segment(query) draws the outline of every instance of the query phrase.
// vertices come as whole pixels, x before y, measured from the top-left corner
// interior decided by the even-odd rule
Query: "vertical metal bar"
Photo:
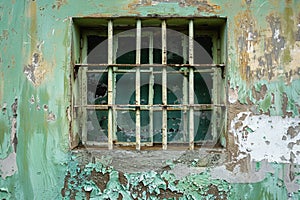
[[[81,67],[81,98],[81,106],[86,106],[87,104],[87,71],[87,67]],[[81,125],[82,123],[82,143],[85,145],[87,141],[87,125],[86,127],[87,119],[87,112],[86,107],[83,107],[82,110]]]
[[[140,138],[141,140],[140,133],[140,123],[141,119],[140,112],[140,78],[140,66],[137,66],[136,69],[136,80],[135,87],[136,95],[136,106],[137,104],[136,111],[136,150],[140,150],[141,146],[141,143]],[[141,20],[137,20],[137,25],[136,23],[137,28],[136,37],[136,64],[140,64],[141,52]]]
[[[162,149],[165,150],[167,149],[167,108],[166,110],[167,102],[167,67],[165,66],[163,66],[162,73],[162,101],[164,108],[163,106],[162,117]],[[166,22],[164,19],[162,22],[162,64],[167,64],[167,37]]]
[[[193,20],[190,20],[189,25],[189,64],[192,65],[194,64],[194,27]],[[191,105],[190,107],[189,114],[189,146],[190,150],[193,150],[194,148],[194,109]],[[189,104],[192,105],[194,104],[194,71],[192,67],[189,70]]]
[[[87,142],[87,126],[86,128],[87,122],[87,111],[85,105],[87,105],[87,76],[86,71],[87,71],[86,67],[81,67],[79,68],[80,92],[80,103],[81,107],[80,110],[81,116],[80,120],[81,128],[82,134],[81,132],[82,139],[82,143],[85,145]],[[82,46],[81,59],[82,57],[83,63],[87,63],[87,45],[88,41],[87,40],[87,36],[84,34],[80,41]]]
[[[212,97],[213,103],[214,105],[219,104],[219,99],[217,98],[221,95],[218,95],[219,91],[218,93],[219,81],[218,76],[220,75],[219,73],[219,69],[215,68],[214,67],[213,78],[213,86]],[[213,140],[216,141],[217,137],[217,115],[218,107],[214,106],[213,108],[212,127],[212,132]]]
[[[113,112],[112,108],[113,100],[113,71],[112,67],[109,67],[108,70],[108,103],[109,107],[108,112],[108,149],[113,149],[113,138],[112,140],[113,132]],[[112,20],[109,20],[108,25],[108,64],[112,64],[113,60],[113,24]]]
[[[183,86],[182,90],[183,94],[183,108],[184,106],[183,115],[183,141],[186,142],[187,142],[188,132],[188,114],[187,110],[188,98],[188,78],[186,74],[187,73],[184,73],[183,78]],[[188,60],[188,54],[187,50],[188,44],[188,37],[184,35],[183,38],[182,44],[183,50],[183,56],[184,64],[186,64]],[[185,68],[184,70],[186,70]]]
[[[153,112],[154,88],[154,78],[153,67],[150,67],[150,71],[151,71],[149,79],[149,99],[148,101],[150,106],[149,115],[149,132],[150,142],[152,146],[153,144],[153,137],[154,127]],[[149,40],[149,64],[153,65],[153,34],[151,34]]]

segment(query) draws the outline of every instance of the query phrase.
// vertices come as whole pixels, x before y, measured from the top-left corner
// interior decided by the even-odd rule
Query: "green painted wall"
[[[71,65],[72,17],[135,16],[161,15],[165,16],[218,16],[227,18],[227,57],[226,78],[228,82],[228,131],[226,151],[228,154],[227,163],[237,165],[241,162],[238,141],[230,125],[238,113],[246,111],[263,118],[279,116],[283,125],[288,121],[298,119],[300,110],[300,56],[300,2],[296,0],[234,0],[230,1],[214,0],[159,1],[143,0],[101,0],[26,0],[22,1],[12,0],[0,1],[0,173],[0,199],[58,199],[81,198],[92,189],[89,197],[96,199],[110,197],[115,200],[120,194],[126,199],[135,198],[137,194],[142,198],[153,196],[155,200],[162,191],[180,199],[212,199],[216,198],[243,199],[288,199],[288,192],[283,181],[285,176],[275,173],[277,168],[285,168],[277,157],[272,161],[280,163],[271,166],[275,171],[266,173],[264,179],[253,183],[229,183],[221,177],[212,179],[209,170],[177,180],[169,171],[159,173],[151,171],[138,174],[121,174],[126,181],[120,182],[120,173],[111,166],[105,166],[99,163],[81,165],[70,151],[69,132],[70,123],[69,119],[71,92],[70,83]],[[106,189],[101,188],[88,178],[92,171],[108,175]],[[295,143],[295,150],[288,151],[294,153],[283,163],[299,164],[299,152],[296,148],[299,142]],[[262,136],[265,124],[261,124],[258,130],[255,134]],[[300,199],[299,193],[290,194],[292,199]],[[252,162],[258,155],[250,153]],[[140,185],[144,185],[142,192],[137,192]],[[297,173],[293,170],[294,180],[297,180]],[[288,149],[288,146],[280,146],[280,150]],[[274,134],[281,137],[281,133],[275,130]],[[294,124],[293,130],[300,133]],[[244,163],[240,168],[248,165]],[[263,84],[266,89],[262,90]],[[269,142],[273,142],[272,137]]]

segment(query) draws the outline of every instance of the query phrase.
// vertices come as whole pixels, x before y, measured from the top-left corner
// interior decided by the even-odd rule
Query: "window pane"
[[[107,53],[108,49],[107,48],[107,36],[100,36],[92,35],[88,35],[87,38],[88,42],[87,46],[87,63],[96,64],[98,63],[99,64],[107,63],[108,54]]]
[[[154,91],[154,99],[153,104],[160,104],[161,106],[162,102],[162,76],[161,71],[156,71],[155,75],[154,76],[154,87],[153,85]]]
[[[135,126],[136,128],[135,121],[135,111],[116,111],[116,126],[117,124],[116,130],[117,142],[135,142],[136,135]]]
[[[149,90],[150,74],[148,73],[142,73],[141,76],[141,81],[140,86],[141,84],[140,91],[141,95],[139,96],[141,97],[140,102],[141,105],[145,105],[149,104],[149,94],[150,96]]]
[[[187,44],[184,45],[184,37],[185,35],[177,31],[169,29],[167,29],[167,63],[170,64],[183,64],[184,62],[184,57],[183,53],[186,52],[187,52]],[[182,50],[185,48],[186,51]]]
[[[162,112],[160,111],[156,111],[154,112],[153,113],[153,131],[154,129],[153,137],[153,141],[156,142],[161,143],[162,141]]]
[[[139,113],[141,113],[141,142],[151,142],[152,140],[150,136],[151,135],[149,131],[150,131],[150,116],[149,111],[145,111],[143,110]]]
[[[211,121],[212,111],[194,111],[194,131],[195,129],[194,140],[195,142],[205,140],[210,140],[212,139],[211,130]]]
[[[183,83],[184,75],[180,73],[178,73],[175,69],[171,68],[168,68],[167,85],[167,103],[170,104],[182,104],[183,102]]]
[[[197,64],[209,64],[213,63],[213,56],[212,52],[213,48],[213,42],[211,37],[206,35],[202,35],[204,36],[195,36],[194,39],[194,63]]]
[[[184,122],[184,112],[182,111],[168,111],[167,116],[167,135],[168,143],[178,143],[187,142],[188,138],[187,134],[186,136],[186,131],[184,131],[184,123],[188,123],[186,122],[188,121]]]
[[[107,84],[108,74],[106,73],[87,73],[87,103],[89,104],[93,104],[102,105],[107,104],[108,100],[107,91]]]
[[[108,115],[108,111],[104,110],[93,110],[89,109],[88,111],[87,109],[87,119],[86,123],[87,131],[87,139],[88,141],[101,142],[107,142],[108,140],[107,135]]]
[[[122,33],[119,34],[121,34],[118,38],[118,43],[116,57],[116,63],[119,64],[135,64],[136,62],[136,50],[135,52],[136,44],[136,37],[130,36],[122,36],[121,37]]]
[[[210,73],[194,73],[194,93],[195,91],[194,98],[194,103],[197,104],[211,104],[212,102],[212,95],[213,81],[212,74]]]
[[[117,73],[115,74],[116,78],[116,86],[115,103],[118,104],[135,104],[135,95],[131,95],[135,93],[135,73]]]

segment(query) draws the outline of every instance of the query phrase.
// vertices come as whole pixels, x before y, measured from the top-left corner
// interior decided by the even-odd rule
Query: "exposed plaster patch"
[[[229,88],[228,91],[228,99],[229,103],[233,104],[237,102],[238,98],[238,87],[234,88]]]
[[[200,12],[214,13],[218,13],[221,9],[221,8],[219,5],[211,3],[207,0],[182,0],[178,2],[178,0],[133,0],[133,2],[129,4],[128,4],[127,8],[128,7],[131,13],[137,13],[133,11],[135,10],[140,6],[150,6],[150,5],[154,6],[159,4],[160,3],[177,3],[182,7],[186,7],[193,6],[198,8],[196,9]]]
[[[23,71],[26,76],[28,80],[32,82],[34,86],[39,86],[45,78],[46,73],[49,71],[43,58],[41,53],[34,52],[32,56],[31,62],[32,63],[25,66]],[[42,45],[42,43],[39,45],[38,46]]]
[[[14,175],[18,170],[16,159],[16,154],[17,153],[13,152],[9,154],[8,157],[2,160],[0,158],[0,168],[1,176],[4,180],[7,177]]]
[[[254,98],[258,101],[263,100],[265,97],[267,90],[267,86],[264,84],[262,85],[257,89],[256,90],[254,86],[252,89],[252,94]]]
[[[210,3],[208,0],[182,0],[184,1],[180,1],[179,5],[182,6],[186,7],[187,6],[196,6],[199,12],[203,12],[216,13],[220,11],[221,7],[219,5]]]
[[[231,121],[230,132],[234,134],[239,151],[250,155],[252,160],[259,161],[266,159],[270,162],[289,163],[289,162],[300,163],[300,157],[293,157],[300,149],[300,145],[297,145],[297,140],[300,140],[300,136],[293,133],[294,137],[292,138],[287,134],[291,134],[291,129],[298,131],[299,121],[300,121],[299,117],[291,118],[289,117],[283,118],[280,116],[266,116],[268,115],[253,116],[251,112],[241,112]],[[246,115],[246,118],[243,120],[239,119],[242,115]],[[235,126],[237,123],[241,125],[240,127]]]
[[[56,119],[56,117],[54,113],[50,112],[49,112],[47,116],[47,121],[55,121]]]
[[[294,137],[298,136],[299,133],[300,135],[300,125],[294,127],[293,126],[289,127],[287,131],[287,135],[290,136],[291,139],[296,138]],[[296,144],[299,145],[299,141],[298,143],[299,140],[297,140]]]
[[[17,135],[17,114],[18,104],[18,100],[19,99],[15,98],[15,102],[11,105],[11,107],[13,114],[11,125],[11,143],[14,149],[15,154],[17,151],[17,146],[18,142]]]
[[[256,26],[256,21],[251,12],[248,8],[246,11],[242,12],[235,16],[235,21],[236,27],[235,32],[237,36],[238,57],[240,66],[240,69],[241,75],[244,80],[249,79],[253,76],[252,75],[251,71],[255,69],[252,68],[254,67],[252,61],[255,56],[256,49],[255,47],[258,41],[258,32]]]
[[[284,92],[282,96],[282,110],[284,118],[286,116],[290,117],[294,114],[288,110],[287,111],[288,103],[288,98],[286,93]]]

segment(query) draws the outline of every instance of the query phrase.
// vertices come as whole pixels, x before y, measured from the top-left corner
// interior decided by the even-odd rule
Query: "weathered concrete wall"
[[[234,0],[230,1],[214,0],[157,0],[118,0],[114,1],[86,0],[27,0],[21,1],[7,0],[0,3],[0,150],[0,199],[54,199],[82,197],[97,197],[117,199],[121,195],[126,199],[153,197],[175,197],[185,199],[193,198],[197,199],[209,197],[209,193],[217,198],[240,199],[300,199],[297,167],[300,162],[300,121],[299,117],[300,107],[300,25],[300,2],[296,0]],[[197,157],[204,151],[194,152],[190,158],[188,152],[165,160],[161,167],[142,171],[137,174],[119,170],[115,157],[119,152],[100,156],[93,152],[71,152],[69,139],[70,135],[70,101],[71,97],[70,84],[70,75],[72,71],[71,55],[72,17],[137,16],[221,16],[227,18],[227,52],[226,79],[228,83],[228,127],[226,148],[216,152]],[[181,171],[190,172],[183,176],[177,173]],[[132,152],[134,158],[140,152]]]

